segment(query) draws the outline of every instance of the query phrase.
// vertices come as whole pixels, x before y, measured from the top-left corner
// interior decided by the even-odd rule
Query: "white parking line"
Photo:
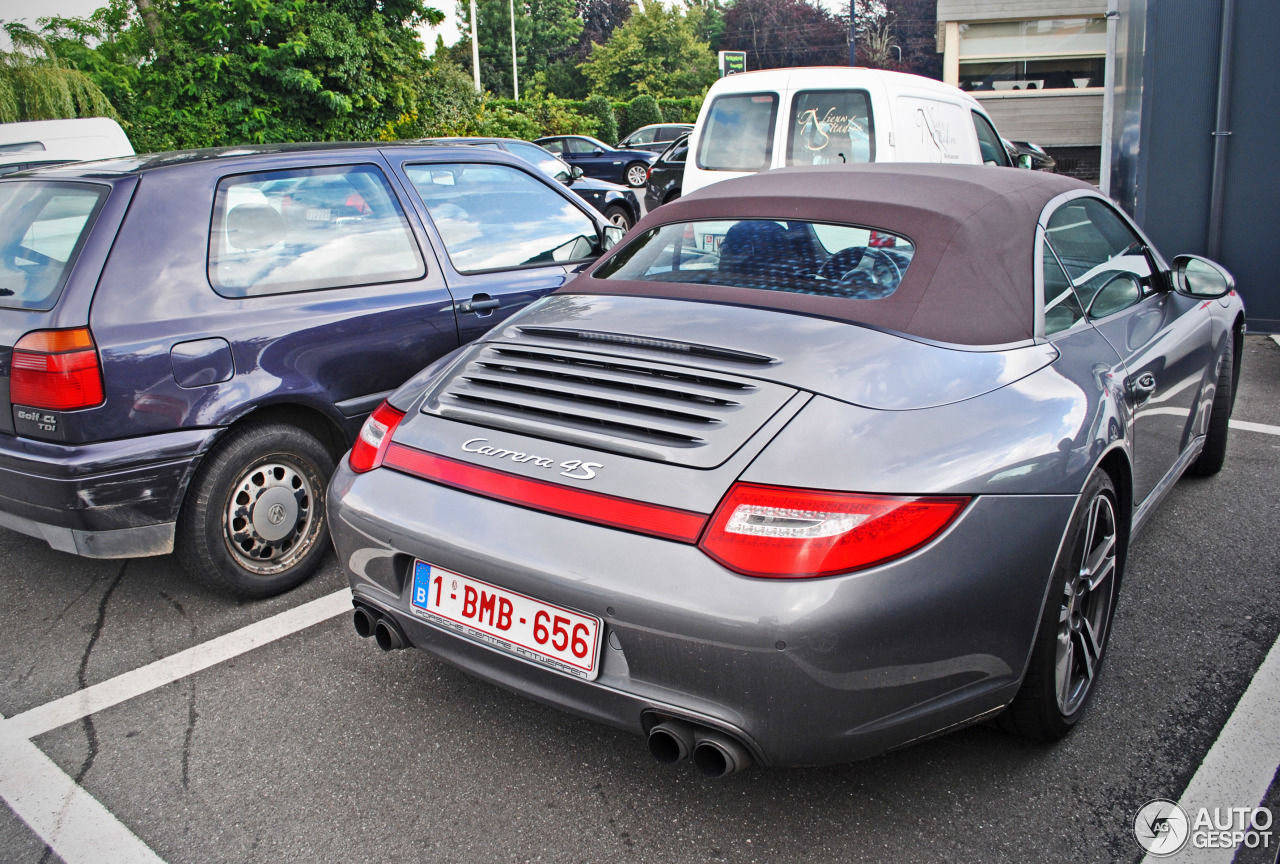
[[[116,677],[17,715],[4,722],[11,734],[31,738],[168,684],[351,610],[352,596],[349,588],[338,591]]]
[[[1280,764],[1280,660],[1280,639],[1277,639],[1213,745],[1183,793],[1179,804],[1193,823],[1201,807],[1219,808],[1256,806],[1262,801]],[[1181,864],[1230,864],[1237,849],[1197,849],[1189,843],[1178,855],[1159,858],[1149,855],[1143,860],[1143,864],[1165,861]]]
[[[67,864],[164,864],[163,860],[91,795],[85,791],[32,743],[11,729],[9,721],[0,719],[0,795],[12,810]]]
[[[1230,428],[1280,436],[1280,426],[1269,425],[1245,421],[1240,421],[1232,419],[1229,423]]]

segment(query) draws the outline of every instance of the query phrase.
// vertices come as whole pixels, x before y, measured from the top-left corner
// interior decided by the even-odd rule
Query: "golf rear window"
[[[57,303],[73,264],[108,193],[103,186],[27,181],[0,183],[0,308],[49,310]]]
[[[725,286],[850,299],[881,299],[895,292],[915,253],[914,244],[902,236],[872,228],[813,222],[752,219],[681,222],[649,229],[604,263],[593,275],[601,279]]]

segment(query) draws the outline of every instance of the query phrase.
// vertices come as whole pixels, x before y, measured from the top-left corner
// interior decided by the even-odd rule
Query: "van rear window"
[[[861,163],[874,162],[873,120],[868,92],[861,90],[833,90],[829,91],[802,91],[795,94],[790,111],[788,165],[811,165]]]
[[[915,253],[911,240],[889,232],[863,227],[811,222],[753,219],[676,223],[654,228],[632,241],[595,271],[593,278],[726,286],[851,299],[881,299],[895,292]]]
[[[726,95],[717,98],[709,109],[706,125],[699,146],[697,164],[701,169],[749,172],[767,170],[771,164],[778,100],[776,93]]]
[[[75,259],[109,191],[103,186],[27,181],[0,182],[0,308],[48,310],[57,302]]]

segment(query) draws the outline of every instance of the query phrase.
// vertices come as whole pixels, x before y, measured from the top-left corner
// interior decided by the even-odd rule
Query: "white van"
[[[0,175],[45,165],[134,155],[134,150],[125,132],[116,121],[108,118],[77,118],[0,124]]]
[[[783,166],[861,162],[921,162],[1012,166],[1009,157],[991,120],[976,99],[953,86],[915,75],[851,67],[811,67],[767,70],[730,75],[717,81],[710,88],[691,136],[682,185],[682,195],[718,181]]]

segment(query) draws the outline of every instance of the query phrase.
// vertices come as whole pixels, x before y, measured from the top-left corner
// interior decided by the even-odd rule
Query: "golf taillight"
[[[741,483],[736,483],[720,502],[699,544],[702,551],[726,567],[743,575],[773,578],[803,578],[833,575],[870,567],[906,555],[936,538],[963,510],[970,500],[966,497],[911,497],[829,492]]]
[[[22,336],[13,347],[9,401],[15,405],[59,411],[75,410],[97,406],[104,401],[101,369],[96,348],[88,328],[35,331]]]
[[[405,415],[384,401],[378,407],[366,420],[352,449],[348,460],[350,468],[357,473],[367,472],[381,465],[393,431]]]

